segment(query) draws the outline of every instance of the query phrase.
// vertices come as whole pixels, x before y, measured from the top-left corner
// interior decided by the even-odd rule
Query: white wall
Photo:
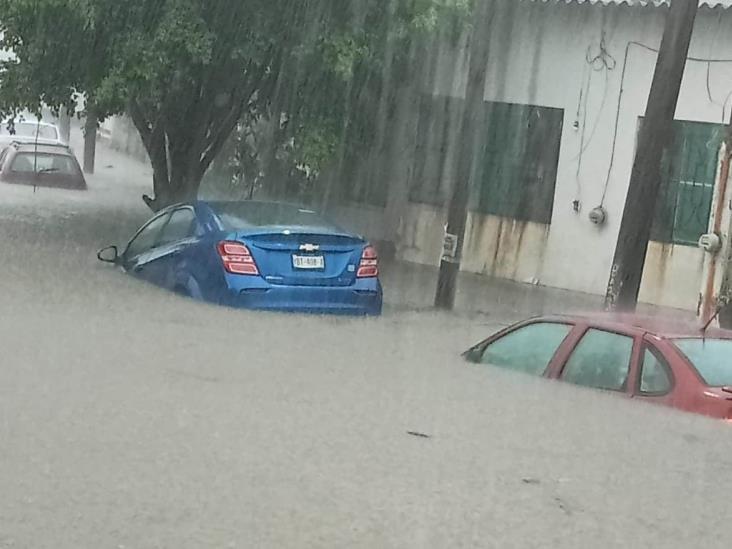
[[[665,8],[541,3],[520,0],[502,3],[504,10],[496,14],[491,31],[492,41],[486,100],[561,108],[565,113],[551,226],[473,214],[469,218],[463,270],[602,295],[606,287],[633,160],[638,119],[644,112],[657,54],[628,43],[635,41],[657,48],[661,39]],[[650,244],[641,294],[642,301],[694,310],[697,304],[703,268],[703,253],[694,247]],[[722,103],[727,99],[727,115],[732,108],[728,97],[732,91],[732,63],[713,63],[709,72],[709,85],[714,102],[707,98],[707,63],[688,62],[676,115],[677,119],[722,123]],[[398,248],[402,259],[433,265],[438,263],[446,214],[441,208],[412,203],[402,211]],[[732,10],[702,8],[698,15],[690,57],[732,59]],[[437,58],[434,86],[426,92],[461,97],[464,93],[467,65],[464,41],[453,44],[444,41]],[[383,209],[359,205],[343,205],[334,212],[338,221],[377,241],[384,237],[385,218]],[[606,52],[616,60],[614,70],[591,72],[586,59],[588,49],[596,56],[604,32]],[[600,203],[608,179],[605,202],[609,221],[600,228],[588,221],[587,213]],[[613,167],[608,178],[616,116],[619,112]],[[628,54],[621,102],[619,96],[626,49]],[[577,214],[572,207],[573,200],[580,200],[582,210]],[[587,116],[580,108],[580,93]],[[583,125],[586,140],[582,146]],[[579,129],[572,128],[576,119]]]
[[[489,272],[519,280],[535,278],[547,285],[600,294],[606,287],[633,160],[638,117],[644,112],[657,54],[635,46],[629,46],[614,159],[606,195],[607,223],[600,228],[590,223],[586,214],[600,204],[610,164],[616,113],[626,48],[632,40],[658,48],[666,10],[641,7],[519,3],[509,3],[506,11],[498,14],[493,24],[491,57],[486,100],[539,105],[564,109],[565,113],[552,223],[548,231],[533,228],[523,235],[520,248],[507,268],[485,268],[501,240],[498,229],[486,229],[481,239],[470,238],[464,267],[470,271]],[[702,252],[690,247],[651,244],[641,300],[690,309],[695,309],[701,280]],[[722,103],[732,90],[732,63],[716,63],[711,66],[709,84],[717,106],[707,98],[707,63],[689,62],[683,83],[676,119],[722,123]],[[697,20],[690,57],[732,59],[732,11],[702,9]],[[460,96],[464,93],[465,59],[455,62],[455,50],[445,47],[441,56],[434,93]],[[590,46],[592,56],[598,54],[603,31],[607,52],[616,60],[614,71],[589,71],[585,56]],[[583,113],[577,118],[581,92],[586,100],[585,146],[581,148]],[[581,201],[581,213],[573,212],[572,201]],[[580,121],[579,131],[572,128],[575,120]],[[497,219],[483,223],[495,227]],[[590,73],[590,88],[584,89]],[[522,248],[536,251],[527,255]]]

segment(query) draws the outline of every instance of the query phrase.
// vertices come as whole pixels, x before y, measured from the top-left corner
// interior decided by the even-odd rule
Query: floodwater
[[[429,289],[391,287],[387,313],[380,319],[340,319],[229,310],[185,300],[132,279],[96,261],[95,251],[107,243],[122,243],[148,214],[139,198],[149,180],[146,168],[103,150],[88,194],[0,185],[0,548],[216,548],[283,547],[448,548],[724,547],[732,509],[732,425],[590,391],[463,363],[458,353],[506,321],[502,315],[448,314],[398,306],[400,293],[429,293]]]

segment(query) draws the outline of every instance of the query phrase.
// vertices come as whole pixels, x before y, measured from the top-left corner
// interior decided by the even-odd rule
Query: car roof
[[[220,215],[220,206],[228,204],[246,204],[252,206],[279,206],[302,210],[313,213],[323,223],[319,224],[307,224],[305,228],[336,236],[346,236],[354,238],[363,239],[361,236],[353,232],[342,228],[323,217],[316,210],[309,206],[294,202],[271,200],[208,200],[206,201],[198,201],[197,204],[203,205],[216,215]],[[265,230],[269,230],[281,228],[287,229],[293,227],[298,228],[298,225],[289,224],[275,225],[263,225],[253,226],[248,229],[242,229],[242,232],[249,232],[256,233]]]
[[[67,145],[59,143],[58,144],[45,142],[39,140],[37,144],[34,142],[15,142],[10,145],[15,147],[15,151],[26,153],[34,153],[36,152],[46,154],[59,154],[67,156],[73,156],[73,154]]]
[[[18,135],[0,134],[0,142],[8,145],[17,144],[33,144],[37,143],[61,146],[68,146],[59,139],[39,136],[38,137],[32,136]]]
[[[15,123],[13,124],[23,124],[36,125],[48,127],[52,127],[56,128],[58,127],[56,124],[50,123],[44,121],[26,120],[17,120],[13,122]]]
[[[222,199],[220,200],[214,199],[203,201],[198,201],[201,203],[205,203],[212,207],[219,204],[237,204],[237,203],[258,205],[267,206],[284,206],[316,212],[310,207],[299,203],[282,200],[253,199],[245,200],[232,200]]]
[[[710,327],[702,334],[702,324],[671,317],[662,314],[656,315],[643,315],[632,313],[604,312],[585,313],[547,316],[542,318],[547,319],[567,321],[578,323],[585,323],[592,326],[614,330],[635,330],[644,332],[663,339],[696,338],[704,336],[709,338],[722,339],[732,339],[732,331],[718,328]]]

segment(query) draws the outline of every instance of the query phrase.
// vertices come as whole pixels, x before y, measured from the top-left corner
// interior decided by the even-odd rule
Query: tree
[[[85,127],[86,138],[84,163],[86,171],[94,171],[94,142],[99,114],[94,106],[94,92],[105,77],[110,51],[107,36],[95,18],[101,15],[89,9],[84,0],[35,2],[27,0],[0,0],[0,12],[4,14],[0,26],[1,33],[0,46],[14,54],[12,58],[0,64],[2,79],[0,83],[0,109],[5,116],[15,116],[19,111],[28,110],[40,116],[43,105],[48,106],[65,121],[74,109],[74,96],[79,91],[85,92],[87,123]],[[120,111],[122,105],[110,106],[111,112]]]
[[[123,111],[130,115],[152,162],[154,198],[144,197],[151,209],[196,197],[203,176],[237,125],[247,130],[265,118],[271,121],[276,144],[296,139],[295,147],[309,157],[338,156],[347,135],[352,133],[357,105],[373,102],[382,47],[384,12],[400,24],[390,26],[397,32],[414,25],[431,26],[441,10],[465,4],[467,0],[398,0],[398,10],[383,10],[390,0],[125,0],[0,0],[2,38],[0,45],[14,52],[16,58],[0,65],[0,110],[7,112],[23,108],[37,110],[42,102],[57,110],[68,104],[71,93],[83,93],[93,115],[100,119]]]
[[[154,197],[145,199],[154,210],[174,202],[195,197],[202,176],[239,120],[256,109],[256,103],[268,96],[267,86],[274,80],[272,72],[301,7],[282,0],[249,0],[243,3],[226,0],[172,0],[119,2],[115,0],[0,0],[2,46],[14,52],[15,58],[3,64],[0,102],[5,112],[26,108],[37,111],[41,102],[57,109],[67,104],[73,92],[82,93],[97,119],[127,111],[139,132],[153,166]]]
[[[154,209],[182,200],[195,199],[204,174],[241,118],[253,117],[270,95],[276,74],[273,70],[288,44],[302,9],[282,0],[252,0],[245,2],[186,0],[168,0],[152,8],[140,6],[130,9],[111,1],[109,10],[125,9],[123,30],[115,33],[112,45],[115,56],[112,68],[100,93],[102,99],[114,105],[118,97],[123,100],[148,152],[154,171],[154,199],[146,198],[146,202]]]
[[[406,185],[406,177],[395,177],[390,167],[406,163],[396,152],[395,144],[412,114],[406,103],[417,103],[415,96],[421,92],[421,62],[430,42],[440,30],[448,28],[458,37],[471,12],[468,0],[359,0],[321,3],[322,11],[319,17],[310,17],[297,47],[284,61],[272,98],[261,115],[267,122],[259,127],[263,132],[260,160],[263,177],[262,187],[271,195],[282,196],[297,190],[325,208],[344,196],[386,195],[385,188],[393,180],[398,187]],[[353,189],[353,171],[362,164],[372,167],[360,181],[370,188]],[[288,188],[288,174],[296,174],[295,180],[302,180],[302,172],[306,173],[307,187],[294,183]],[[250,129],[242,125],[241,132],[250,133]],[[238,140],[246,148],[246,141]]]

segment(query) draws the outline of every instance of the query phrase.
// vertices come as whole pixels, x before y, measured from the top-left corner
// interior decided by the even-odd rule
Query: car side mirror
[[[463,357],[469,362],[476,363],[480,363],[482,359],[482,356],[485,350],[483,345],[477,345],[468,350],[464,354],[463,352]]]
[[[119,253],[117,246],[111,246],[104,248],[98,252],[97,256],[100,261],[115,264],[119,263],[120,258]]]

